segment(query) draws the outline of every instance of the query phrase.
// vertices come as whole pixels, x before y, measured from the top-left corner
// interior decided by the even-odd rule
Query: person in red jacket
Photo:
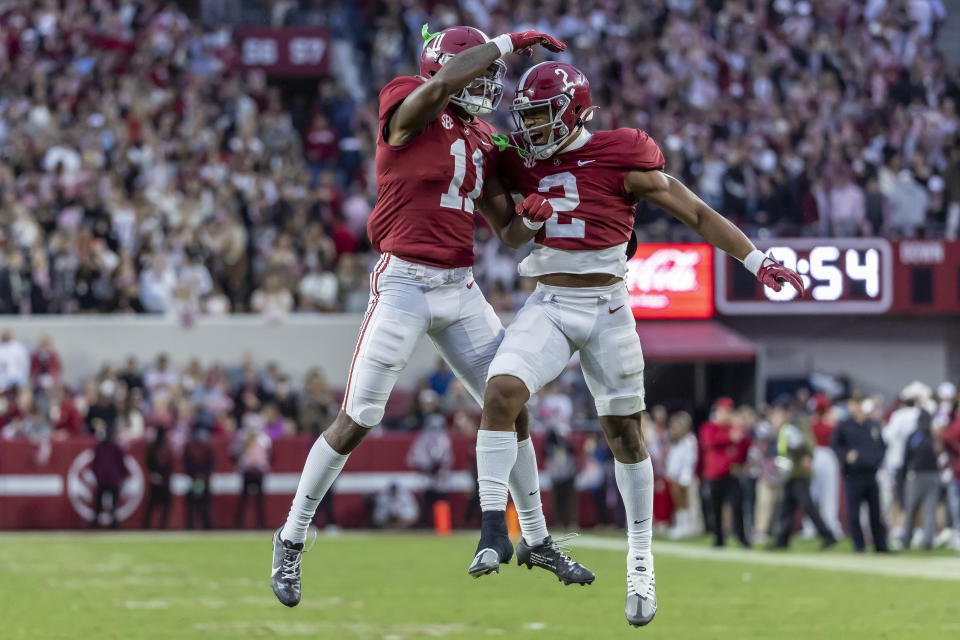
[[[946,450],[953,475],[951,482],[948,487],[948,494],[949,504],[954,525],[954,538],[951,544],[955,550],[960,551],[960,416],[959,414],[952,424],[941,433],[941,438]]]
[[[744,463],[750,444],[750,438],[743,429],[733,424],[733,400],[729,398],[721,398],[715,403],[712,420],[702,424],[700,431],[700,441],[704,459],[702,476],[708,487],[712,514],[714,541],[714,547],[724,547],[724,537],[722,513],[724,503],[729,502],[733,512],[733,523],[740,545],[749,549],[750,543],[745,532],[743,509],[743,497],[739,480],[733,473]]]

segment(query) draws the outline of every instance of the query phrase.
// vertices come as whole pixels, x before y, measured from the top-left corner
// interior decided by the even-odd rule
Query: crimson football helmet
[[[517,86],[515,97],[510,109],[516,128],[511,135],[523,149],[538,159],[549,158],[574,130],[592,117],[591,98],[587,78],[579,69],[567,63],[548,61],[533,66],[522,76]],[[542,109],[547,109],[536,116],[529,112]],[[535,123],[530,126],[524,124],[525,117]]]
[[[425,44],[420,57],[420,75],[428,79],[439,71],[457,53],[489,41],[488,37],[480,30],[465,26],[457,26],[447,28],[430,38]],[[499,59],[492,63],[485,74],[475,79],[456,95],[451,96],[450,100],[472,115],[485,115],[496,109],[501,99],[503,91],[503,82],[506,71],[506,65]]]

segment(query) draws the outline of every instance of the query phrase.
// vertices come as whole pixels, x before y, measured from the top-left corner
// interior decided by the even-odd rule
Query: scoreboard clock
[[[758,248],[801,275],[807,294],[801,299],[793,288],[786,284],[779,293],[763,286],[739,263],[718,250],[715,262],[716,308],[718,312],[730,315],[802,314],[881,314],[889,311],[893,298],[893,251],[889,242],[882,238],[776,239],[757,243]]]

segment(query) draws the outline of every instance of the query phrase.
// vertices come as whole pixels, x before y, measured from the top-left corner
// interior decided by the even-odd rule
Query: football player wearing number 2
[[[760,252],[742,232],[664,171],[664,159],[656,143],[643,131],[629,128],[591,133],[584,128],[592,113],[588,80],[578,69],[566,63],[546,62],[532,67],[521,77],[511,109],[516,128],[512,135],[518,152],[504,146],[499,163],[503,187],[490,182],[487,189],[542,194],[554,212],[547,221],[528,220],[526,236],[535,240],[533,251],[519,266],[519,274],[539,279],[536,289],[512,321],[489,369],[477,454],[480,496],[506,484],[518,446],[508,438],[501,438],[499,451],[479,451],[484,435],[509,433],[528,398],[560,374],[575,351],[579,351],[584,377],[594,398],[600,423],[615,458],[615,478],[625,505],[628,535],[626,617],[631,626],[644,626],[654,618],[657,606],[651,545],[653,486],[652,466],[641,436],[642,413],[645,407],[643,381],[644,362],[624,280],[636,202],[644,198],[685,223],[712,244],[738,259],[764,284],[776,290],[788,283],[803,294],[801,277]],[[499,526],[507,495],[500,490],[498,502],[484,504],[484,526],[474,560],[493,566],[509,545]],[[517,549],[518,561],[533,566],[542,561],[521,542]],[[517,211],[531,219],[529,199]]]
[[[301,597],[301,561],[309,526],[319,503],[343,467],[349,454],[382,418],[389,394],[417,344],[426,334],[478,403],[483,399],[488,367],[503,336],[503,326],[472,279],[474,214],[475,204],[484,194],[484,177],[495,156],[492,126],[477,117],[495,110],[500,98],[505,67],[500,58],[512,52],[524,53],[536,45],[558,52],[566,47],[551,37],[534,31],[504,34],[490,40],[481,31],[468,27],[453,27],[431,35],[424,24],[424,44],[418,77],[401,76],[388,83],[380,93],[376,166],[378,201],[368,221],[368,235],[381,257],[370,277],[370,302],[360,330],[340,413],[310,449],[285,526],[273,534],[272,587],[278,599],[287,606],[297,606]],[[524,224],[511,207],[499,217],[486,216],[490,226],[507,242],[525,241]],[[518,414],[518,434],[526,432],[526,416]],[[541,196],[533,196],[533,202],[543,206]]]

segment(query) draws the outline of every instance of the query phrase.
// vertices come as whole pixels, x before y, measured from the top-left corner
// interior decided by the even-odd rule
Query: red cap
[[[728,397],[721,397],[715,402],[714,409],[734,409],[734,402],[732,398]]]
[[[815,412],[822,413],[828,410],[831,406],[831,402],[828,396],[824,393],[819,393],[814,396]]]

